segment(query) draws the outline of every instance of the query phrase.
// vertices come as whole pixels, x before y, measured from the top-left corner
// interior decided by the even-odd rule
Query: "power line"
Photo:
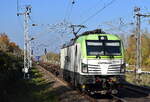
[[[17,12],[19,12],[19,0],[17,0]]]
[[[87,11],[82,12],[81,16],[83,16],[83,14],[89,13],[89,11],[97,7],[98,4],[99,6],[100,2],[104,1],[102,0],[98,0],[98,2],[97,2],[89,8],[87,9],[85,10]]]
[[[64,20],[68,19],[68,21],[72,13],[74,4],[75,4],[75,1],[73,0],[71,2],[69,1],[69,3],[68,3],[66,11]],[[69,7],[70,3],[71,3],[71,6],[69,10]],[[67,14],[68,11],[68,16]]]
[[[22,30],[24,30],[23,23],[22,25],[21,20],[18,14],[20,8],[19,7],[19,0],[17,0],[16,4],[17,14],[18,22],[21,27]]]
[[[70,1],[67,3],[67,7],[65,13],[64,20],[66,20],[68,9],[69,9]]]
[[[73,4],[71,4],[70,13],[69,11],[68,17],[68,21],[70,19],[73,9]]]
[[[18,17],[18,23],[21,27],[22,30],[24,30],[24,28],[20,17],[18,15],[17,19]]]
[[[86,23],[88,21],[94,17],[101,12],[106,8],[115,2],[117,0],[111,0],[111,2],[107,3],[109,4],[104,5],[104,7],[100,9],[92,15],[90,16],[81,23],[82,24]]]
[[[68,15],[68,21],[70,19],[73,9],[75,2],[74,0],[71,2],[71,6],[70,11]]]
[[[104,30],[111,31],[117,30],[117,32],[120,31],[118,32],[122,31],[120,32],[128,34],[126,33],[128,33],[127,30],[123,29],[125,30],[121,29],[121,27],[126,27],[127,29],[127,26],[135,24],[133,23],[126,23],[125,25],[124,21],[122,25],[120,21],[119,26],[117,26],[119,25],[114,22],[104,22],[104,25],[110,26],[106,28],[110,28],[111,26],[111,29],[106,29]]]

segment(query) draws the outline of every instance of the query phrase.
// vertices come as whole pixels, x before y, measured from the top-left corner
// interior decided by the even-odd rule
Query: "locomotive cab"
[[[84,92],[84,90],[94,94],[94,93],[109,94],[115,94],[119,91],[116,89],[120,86],[122,81],[124,81],[125,68],[124,55],[124,51],[122,42],[118,36],[117,35],[109,34],[100,34],[89,32],[90,33],[86,34],[85,33],[81,35],[68,45],[67,45],[61,49],[61,68],[63,72],[63,78],[74,85],[76,87],[80,87]]]

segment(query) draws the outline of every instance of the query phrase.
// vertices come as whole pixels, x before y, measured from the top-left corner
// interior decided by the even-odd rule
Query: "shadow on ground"
[[[52,87],[55,82],[56,81],[46,82],[43,78],[42,80],[42,76],[38,71],[34,71],[30,74],[32,74],[32,79],[28,80],[22,80],[24,79],[16,81],[16,83],[10,83],[9,88],[5,89],[6,90],[2,93],[0,93],[0,102],[58,102],[57,100],[57,96],[49,91]],[[36,70],[35,68],[34,70]]]

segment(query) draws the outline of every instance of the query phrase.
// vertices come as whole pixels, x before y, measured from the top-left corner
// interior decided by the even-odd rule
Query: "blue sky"
[[[74,0],[75,4],[73,6],[72,11],[70,14],[69,11],[71,8],[71,1],[73,0],[19,0],[19,8],[23,8],[24,6],[30,4],[32,7],[32,12],[31,16],[34,22],[38,24],[52,24],[61,22],[64,18],[70,15],[70,19],[66,19],[74,24],[79,24],[103,7],[103,6],[111,1],[112,0]],[[91,30],[99,27],[97,26],[104,24],[102,23],[108,21],[112,21],[121,17],[127,22],[129,22],[134,21],[133,16],[133,8],[136,6],[141,8],[143,12],[150,12],[150,0],[115,0],[111,5],[106,8],[101,12],[84,24],[88,27],[86,30]],[[1,2],[0,11],[1,9],[0,20],[0,32],[6,32],[12,41],[16,42],[19,46],[23,48],[23,17],[17,17],[16,15],[17,11],[16,6],[17,8],[17,0],[0,0]],[[53,37],[56,40],[54,32],[53,34],[47,35],[45,34],[43,39],[45,43],[50,43],[47,41],[52,41]],[[39,28],[41,29],[40,33],[45,31],[41,31],[45,28]],[[56,46],[53,45],[54,49],[57,45],[56,43]],[[22,11],[22,9],[19,10]],[[32,33],[34,33],[33,30]],[[38,33],[37,30],[36,33]]]

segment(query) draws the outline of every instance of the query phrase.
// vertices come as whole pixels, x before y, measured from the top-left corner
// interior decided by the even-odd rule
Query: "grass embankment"
[[[8,93],[6,93],[6,94],[3,100],[5,101],[3,102],[58,102],[57,97],[52,93],[49,91],[53,88],[51,88],[51,83],[46,81],[47,80],[43,79],[42,74],[35,68],[33,68],[31,72],[31,74],[33,78],[30,80],[21,80],[15,83],[15,85],[10,85],[10,89]]]
[[[146,86],[150,87],[150,75],[146,74],[143,74],[139,76],[137,76],[138,78],[136,81],[135,74],[133,73],[129,73],[127,74],[126,72],[126,81],[131,83],[134,84],[142,86]]]
[[[126,73],[126,78],[127,82],[128,82],[142,86],[146,86],[150,87],[150,75],[146,74],[143,74],[139,75],[141,76],[137,75],[137,79],[136,81],[135,74],[136,73]],[[148,67],[142,67],[142,71],[150,71],[150,67],[146,66]],[[127,67],[127,70],[133,70],[136,68],[132,67]]]
[[[150,67],[148,66],[143,67],[141,68],[143,72],[144,71],[150,71]],[[135,70],[135,67],[128,67],[125,69],[130,70]]]

